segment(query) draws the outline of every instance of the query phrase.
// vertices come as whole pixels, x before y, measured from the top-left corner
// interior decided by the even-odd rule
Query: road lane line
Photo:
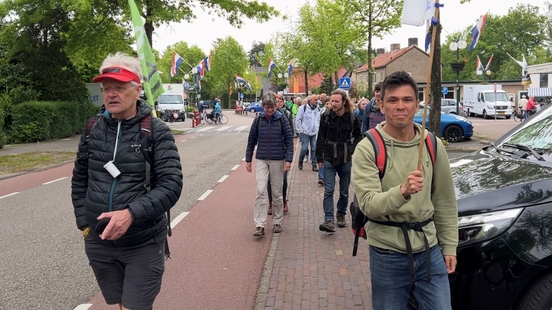
[[[214,131],[221,133],[219,132],[225,131],[233,127],[234,126],[224,126],[222,127],[221,127]]]
[[[213,190],[207,190],[204,194],[200,196],[197,200],[201,200],[200,201],[205,199],[209,194],[213,192]]]
[[[194,136],[189,139],[194,139],[198,136]]]
[[[184,139],[179,142],[181,143],[187,141],[187,139]]]
[[[250,126],[241,126],[236,129],[237,132],[241,132],[241,131],[246,129]]]
[[[222,183],[225,179],[226,180],[227,177],[228,179],[228,175],[223,175],[225,176],[221,177],[221,179],[219,179],[218,183]]]
[[[15,192],[2,196],[0,196],[0,199],[7,198],[7,197],[15,195],[19,193],[20,192]]]
[[[234,171],[238,169],[240,165],[236,165],[230,170]]]
[[[61,177],[63,178],[59,178],[48,182],[43,183],[42,185],[46,185],[59,181],[66,179],[68,177]]]
[[[190,212],[183,212],[176,217],[176,218],[171,221],[171,228],[173,228],[181,222],[189,213]]]
[[[199,132],[208,131],[212,129],[212,127],[202,127],[204,128],[197,129],[196,132]]]
[[[73,310],[85,310],[89,309],[92,305],[93,304],[82,304],[78,306]]]

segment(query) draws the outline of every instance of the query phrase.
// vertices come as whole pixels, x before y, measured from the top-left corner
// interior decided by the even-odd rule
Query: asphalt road
[[[55,169],[42,171],[0,181],[0,249],[0,310],[27,309],[72,309],[81,304],[88,302],[98,289],[84,253],[81,234],[76,228],[70,196],[70,178],[72,163]],[[183,166],[184,186],[180,199],[171,212],[174,219],[180,214],[191,210],[201,196],[217,184],[217,182],[243,161],[248,132],[245,128],[251,124],[253,116],[242,116],[234,115],[223,131],[223,125],[199,127],[200,131],[191,128],[187,134],[175,136]],[[177,128],[191,125],[188,121],[184,123],[175,123],[170,126]],[[41,180],[41,184],[35,184],[37,180]],[[11,189],[17,185],[18,189]],[[242,130],[236,131],[239,126]]]

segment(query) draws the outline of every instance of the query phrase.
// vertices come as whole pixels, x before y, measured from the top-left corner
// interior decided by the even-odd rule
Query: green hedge
[[[82,132],[86,125],[87,120],[92,116],[98,113],[98,107],[90,103],[55,102],[47,101],[30,101],[13,106],[12,113],[12,123],[9,129],[8,138],[8,143],[23,143],[36,142],[54,139],[66,138]]]
[[[0,150],[5,145],[6,141],[6,135],[3,129],[4,125],[4,111],[2,107],[0,105]]]

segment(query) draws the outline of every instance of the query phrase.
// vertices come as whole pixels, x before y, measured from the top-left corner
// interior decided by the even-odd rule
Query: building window
[[[424,95],[424,88],[418,88],[418,98],[420,101],[424,101],[425,100]]]
[[[446,95],[445,94],[443,98],[452,99],[454,99],[454,94],[455,88],[453,87],[445,87],[448,89],[448,93]]]
[[[540,74],[540,83],[539,87],[544,88],[545,88],[549,87],[548,82],[548,76],[550,76],[546,73],[547,74]]]

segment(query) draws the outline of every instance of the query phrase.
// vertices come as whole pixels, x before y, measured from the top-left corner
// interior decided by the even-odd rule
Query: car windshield
[[[502,144],[519,145],[537,150],[541,155],[545,156],[547,161],[552,161],[552,108],[548,107],[540,113],[533,116],[526,121],[522,127],[521,127],[510,136],[499,142]]]
[[[183,100],[181,95],[176,95],[176,94],[174,95],[162,95],[160,96],[158,101],[161,103],[166,104],[173,104],[183,103]]]
[[[485,93],[485,99],[487,102],[500,101],[508,101],[508,99],[506,93],[502,92],[497,92],[495,97],[495,93],[493,92],[488,92],[490,93]]]

